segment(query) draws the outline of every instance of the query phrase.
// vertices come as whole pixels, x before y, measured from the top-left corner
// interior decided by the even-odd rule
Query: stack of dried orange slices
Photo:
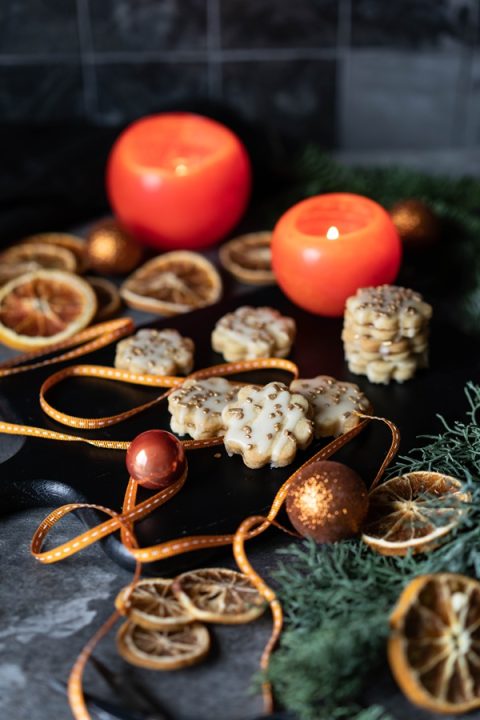
[[[266,606],[263,599],[244,574],[232,570],[220,568],[207,568],[184,573],[172,580],[162,578],[142,579],[132,587],[128,586],[121,591],[114,602],[117,610],[128,618],[117,633],[117,647],[120,655],[131,664],[154,670],[172,670],[184,668],[200,661],[207,655],[210,647],[210,634],[204,623],[239,624],[256,620],[263,612]]]
[[[30,351],[42,350],[65,340],[86,327],[94,317],[98,304],[94,293],[89,284],[77,274],[85,270],[86,260],[83,241],[75,236],[61,233],[46,233],[27,238],[2,252],[0,256],[0,342],[13,348]]]

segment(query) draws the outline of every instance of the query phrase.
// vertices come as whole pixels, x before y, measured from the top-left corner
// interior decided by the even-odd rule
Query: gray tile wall
[[[179,107],[226,107],[246,121],[263,125],[278,133],[321,141],[325,146],[353,150],[477,147],[480,143],[480,0],[1,0],[0,5],[0,122],[87,122],[97,124],[122,124],[146,113]]]

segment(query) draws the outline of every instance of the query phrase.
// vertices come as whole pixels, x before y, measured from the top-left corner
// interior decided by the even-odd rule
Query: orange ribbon
[[[149,547],[139,547],[134,534],[134,525],[177,494],[185,483],[187,472],[169,488],[159,491],[144,501],[136,504],[138,484],[130,477],[120,513],[103,506],[86,503],[71,503],[54,510],[41,522],[32,539],[31,550],[34,557],[44,564],[58,562],[116,531],[120,530],[122,542],[137,562],[131,589],[140,575],[141,563],[152,562],[200,549],[231,545],[237,564],[270,605],[273,618],[272,634],[262,656],[261,667],[266,672],[271,653],[280,635],[283,622],[282,608],[274,592],[252,568],[246,556],[245,541],[258,536],[272,525],[278,525],[276,518],[286,498],[290,485],[302,468],[314,461],[328,458],[362,431],[372,417],[362,415],[360,423],[350,431],[335,439],[315,454],[280,487],[266,516],[253,516],[244,520],[235,534],[183,537]],[[93,365],[76,365],[58,371],[46,379],[40,389],[40,404],[45,413],[63,425],[85,429],[98,429],[121,422],[159,403],[184,382],[186,378],[134,374],[113,368]],[[69,377],[91,377],[168,389],[149,402],[112,416],[93,418],[76,417],[58,410],[49,403],[46,396],[49,390]],[[32,353],[0,365],[0,378],[78,357],[108,344],[131,332],[134,326],[130,320],[119,320],[95,326],[47,351],[75,348],[49,359],[37,360],[43,353]],[[106,635],[119,617],[115,612],[84,647],[73,668],[69,679],[68,694],[73,715],[78,720],[90,720],[83,692],[83,672],[96,644]],[[65,515],[82,508],[91,508],[108,515],[109,519],[54,548],[44,551],[43,546],[49,532]],[[188,378],[204,378],[228,375],[261,369],[280,369],[291,373],[294,378],[298,377],[298,367],[291,361],[275,358],[221,364],[192,373]],[[93,440],[41,428],[0,422],[0,432],[60,441],[81,442],[110,449],[127,450],[129,441]],[[376,418],[385,421],[392,431],[392,445],[374,481],[374,485],[378,483],[386,467],[398,450],[399,434],[395,426],[388,420]],[[199,441],[191,440],[181,441],[187,451],[222,443],[223,438]],[[273,709],[273,699],[270,685],[266,680],[262,686],[266,711]]]

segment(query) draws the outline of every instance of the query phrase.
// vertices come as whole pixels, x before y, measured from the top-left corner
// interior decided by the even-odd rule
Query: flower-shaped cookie
[[[119,342],[116,349],[115,367],[127,370],[133,373],[159,375],[173,375],[190,373],[193,367],[194,344],[192,340],[184,337],[174,329],[157,330],[153,329],[141,329],[135,335]]]
[[[310,418],[311,408],[305,397],[299,394],[291,393],[283,383],[272,382],[261,388],[250,385],[244,386],[239,390],[237,398],[228,404],[222,412],[222,419],[225,427],[224,444],[229,455],[240,454],[248,467],[256,469],[270,463],[272,467],[282,467],[293,461],[298,448],[303,449],[309,445],[313,437],[313,423]]]
[[[258,307],[242,306],[235,311],[227,314],[218,321],[212,334],[212,345],[214,350],[223,354],[226,360],[230,362],[235,362],[248,359],[275,357],[285,357],[289,354],[295,335],[296,328],[294,320],[269,307]]]
[[[175,390],[168,398],[168,407],[171,414],[171,430],[180,435],[188,434],[195,440],[214,438],[224,433],[224,427],[221,414],[225,406],[236,397],[239,386],[234,384],[223,378],[193,379],[184,381],[182,386]]]
[[[348,324],[361,330],[365,328],[372,337],[377,337],[375,333],[379,333],[378,337],[389,340],[400,337],[414,337],[425,327],[432,315],[432,307],[424,301],[420,294],[410,289],[398,286],[384,285],[376,287],[370,287],[359,289],[356,294],[347,299],[345,316]]]
[[[354,412],[367,413],[372,408],[368,399],[356,384],[338,381],[333,377],[321,375],[310,379],[298,379],[293,381],[290,386],[291,391],[302,395],[309,401],[313,411],[313,418],[316,437],[338,436],[354,428],[361,420]]]

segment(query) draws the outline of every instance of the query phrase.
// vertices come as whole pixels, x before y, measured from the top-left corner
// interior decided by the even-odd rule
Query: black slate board
[[[440,412],[450,418],[461,417],[466,406],[462,389],[467,380],[479,381],[478,346],[437,317],[433,324],[431,368],[405,384],[373,385],[366,378],[350,375],[344,362],[341,340],[341,319],[320,318],[304,312],[293,305],[275,288],[267,288],[249,294],[246,300],[236,299],[185,315],[155,323],[154,327],[176,327],[182,334],[192,337],[196,344],[196,369],[221,362],[222,358],[210,349],[210,332],[218,318],[240,304],[271,305],[296,319],[298,332],[291,359],[298,364],[303,378],[325,373],[358,383],[372,401],[376,413],[390,418],[399,425],[402,435],[402,453],[414,445],[416,435],[436,431],[435,413]],[[254,470],[247,469],[238,457],[228,458],[222,447],[189,452],[189,475],[185,488],[174,499],[137,525],[137,535],[141,545],[150,545],[185,535],[233,532],[245,516],[266,511],[278,487],[300,463],[321,446],[318,442],[298,456],[297,463],[286,468]],[[58,506],[67,502],[86,501],[120,509],[128,477],[122,452],[105,450],[82,444],[55,442],[29,438],[23,443],[17,443],[13,457],[5,451],[0,474],[0,508],[3,513],[35,506]],[[76,415],[99,416],[112,414],[152,398],[159,391],[98,380],[72,379],[51,391],[49,397],[55,406]],[[0,380],[0,415],[6,420],[80,434],[49,419],[40,409],[38,395],[40,384],[53,371],[52,367]],[[357,470],[368,483],[375,473],[390,439],[384,426],[372,425],[337,456]],[[104,431],[80,433],[85,436],[130,440],[144,430],[168,426],[169,415],[165,404]],[[174,572],[205,563],[209,553],[203,550],[160,563],[162,572]],[[102,542],[108,554],[125,567],[132,568],[132,560],[115,535]],[[81,363],[113,364],[114,349],[113,345],[81,358]],[[287,374],[269,372],[249,373],[248,380],[264,382],[271,378],[288,379]],[[104,519],[92,511],[80,511],[79,516],[88,527]],[[0,462],[10,439],[3,435],[0,439]],[[159,572],[153,563],[145,568],[150,572]],[[141,491],[139,498],[147,497],[147,491]]]

